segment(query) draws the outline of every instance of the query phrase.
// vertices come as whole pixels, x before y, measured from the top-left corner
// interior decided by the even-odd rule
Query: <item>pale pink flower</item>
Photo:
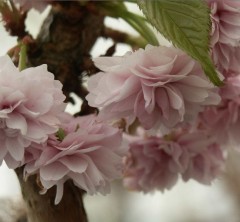
[[[221,72],[228,71],[235,72],[239,72],[240,64],[239,66],[240,50],[240,2],[233,0],[206,0],[208,4],[211,9],[211,13],[212,27],[211,38],[212,56],[215,63],[218,68]]]
[[[210,184],[212,180],[216,178],[219,175],[223,168],[225,163],[224,152],[218,143],[217,143],[212,135],[210,136],[204,131],[195,131],[195,132],[183,134],[178,138],[177,143],[184,149],[185,149],[188,155],[189,161],[185,171],[181,174],[184,181],[188,181],[190,179],[196,180],[201,183],[206,184]]]
[[[201,113],[200,118],[201,124],[208,129],[211,134],[215,136],[220,143],[225,145],[229,144],[239,146],[240,140],[240,115],[239,117],[240,109],[240,75],[236,76],[228,77],[225,81],[225,85],[221,88],[220,93],[222,100],[221,104],[219,106],[207,108],[204,112]]]
[[[59,120],[58,115],[64,111],[66,105],[63,102],[65,98],[62,92],[62,84],[58,81],[54,79],[54,74],[47,72],[47,66],[43,65],[38,67],[25,69],[24,71],[19,72],[8,56],[0,57],[0,137],[1,146],[0,151],[0,164],[4,158],[9,168],[16,168],[23,159],[25,148],[29,146],[33,142],[40,143],[45,142],[50,134],[55,133],[58,129]]]
[[[240,56],[240,47],[235,47],[224,44],[218,43],[219,44],[215,44],[214,48],[212,50],[212,58],[217,69],[226,77],[233,75],[238,75],[240,71],[240,62],[239,64]]]
[[[187,156],[184,151],[179,145],[179,144],[156,137],[150,137],[152,138],[141,139],[130,144],[129,155],[124,159],[125,165],[124,181],[123,179],[124,186],[131,190],[141,191],[145,192],[149,192],[157,189],[160,190],[171,189],[176,183],[178,179],[179,173],[185,171],[187,166],[188,160]]]
[[[168,128],[175,126],[178,123],[195,116],[201,109],[202,105],[218,104],[221,98],[212,91],[213,87],[206,78],[199,64],[182,51],[172,47],[155,47],[148,45],[145,50],[141,49],[133,53],[129,53],[122,57],[102,57],[94,59],[95,64],[102,72],[96,74],[89,79],[88,84],[89,95],[86,97],[90,106],[96,107],[100,108],[99,118],[104,120],[126,118],[129,125],[137,117],[145,129],[150,129],[154,127],[163,125]]]
[[[69,121],[67,125],[66,122],[61,126],[65,133],[65,137],[61,142],[55,135],[51,136],[47,142],[41,146],[34,144],[27,149],[38,149],[42,150],[41,154],[39,158],[26,164],[25,170],[26,174],[39,173],[41,183],[46,190],[55,185],[57,186],[57,192],[55,202],[56,204],[60,202],[63,194],[64,182],[70,179],[78,187],[84,190],[90,195],[98,193],[107,194],[110,190],[110,181],[117,178],[121,177],[122,173],[122,157],[125,155],[127,146],[124,146],[122,142],[122,134],[118,128],[112,127],[101,122],[97,122],[94,115],[75,118],[71,117],[71,121]]]
[[[14,0],[12,1],[16,4],[19,4],[21,8],[23,11],[27,11],[33,8],[40,12],[43,12],[48,5],[48,1],[49,2],[53,0]]]
[[[240,2],[235,0],[206,0],[209,5],[211,9],[212,27],[212,38],[211,40],[213,45],[217,43],[227,44],[228,45],[235,46],[239,46],[240,40]]]
[[[209,184],[222,170],[224,162],[223,152],[218,144],[213,139],[201,131],[191,133],[183,132],[180,135],[168,138],[153,137],[142,139],[130,143],[129,155],[125,157],[124,185],[128,188],[132,190],[147,192],[153,191],[157,189],[160,190],[171,189],[176,183],[179,176],[181,176],[186,181],[192,178],[203,184]]]

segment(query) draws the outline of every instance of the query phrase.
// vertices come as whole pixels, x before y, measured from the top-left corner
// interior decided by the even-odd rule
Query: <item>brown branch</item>
[[[124,32],[123,32],[106,27],[104,27],[102,34],[102,36],[106,38],[110,38],[117,43],[124,43],[129,45],[133,48],[136,49],[141,47],[141,48],[145,47],[145,46],[147,43],[142,37],[138,36],[133,36]]]
[[[79,92],[79,88],[82,83],[82,78],[85,72],[85,58],[89,56],[90,51],[102,31],[104,17],[100,15],[92,14],[87,11],[87,6],[81,6],[76,2],[67,1],[62,3],[53,8],[43,24],[41,31],[36,41],[36,43],[29,47],[29,59],[32,65],[35,66],[46,63],[50,71],[54,73],[56,78],[60,80],[63,84],[63,90],[68,99],[71,92]],[[83,98],[83,95],[77,94],[82,98]]]
[[[7,1],[1,0],[0,3],[0,16],[6,31],[8,31],[10,35],[19,37],[20,39],[24,37],[24,36],[28,34],[26,30],[25,29],[25,20],[27,16],[27,14],[26,12],[22,12],[16,8],[12,2],[10,0],[10,4],[7,3]]]
[[[87,217],[84,208],[82,198],[83,192],[75,186],[71,181],[67,181],[64,186],[64,193],[61,202],[57,205],[54,204],[54,201],[56,193],[56,188],[54,187],[48,190],[47,194],[40,195],[41,188],[38,184],[36,175],[30,177],[24,182],[23,175],[23,168],[19,168],[15,170],[19,180],[21,187],[23,196],[26,203],[27,207],[28,222],[87,222]]]

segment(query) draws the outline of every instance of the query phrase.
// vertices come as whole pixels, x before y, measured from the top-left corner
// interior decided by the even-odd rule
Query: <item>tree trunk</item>
[[[82,76],[88,72],[87,68],[91,66],[91,61],[89,53],[92,47],[103,30],[103,24],[104,16],[99,13],[95,6],[101,2],[86,2],[81,6],[79,2],[63,1],[61,2],[53,2],[53,7],[48,16],[45,20],[41,28],[38,38],[31,43],[28,48],[28,60],[30,66],[37,66],[43,64],[47,64],[49,69],[55,76],[59,80],[63,83],[63,91],[67,98],[67,101],[71,101],[69,93],[73,92],[83,99],[83,103],[86,95],[86,91],[82,86]],[[23,167],[17,169],[16,172],[20,182],[24,199],[26,202],[28,217],[28,222],[87,222],[87,217],[84,208],[82,199],[83,191],[76,187],[71,181],[67,181],[64,185],[64,194],[62,200],[58,205],[54,205],[54,201],[56,193],[56,188],[54,187],[48,190],[46,194],[40,196],[41,185],[38,184],[36,175],[30,176],[25,182],[23,178]],[[87,114],[95,111],[84,102],[84,111],[82,108],[82,113]]]
[[[86,91],[82,85],[82,77],[87,76],[93,67],[91,59],[90,52],[96,41],[102,34],[104,29],[104,15],[97,9],[97,5],[102,3],[100,2],[93,2],[91,1],[87,2],[82,6],[76,1],[64,1],[60,2],[54,3],[53,8],[45,20],[42,26],[36,41],[33,42],[28,48],[29,66],[36,66],[47,63],[49,71],[53,73],[57,79],[61,81],[63,85],[63,91],[67,98],[67,101],[71,101],[69,95],[72,91],[79,96],[85,102]],[[95,111],[88,106],[89,111],[85,111],[84,113]]]
[[[55,205],[54,202],[56,191],[55,187],[49,189],[47,193],[42,195],[38,194],[41,190],[40,186],[37,182],[37,176],[31,176],[24,182],[23,176],[23,172],[22,168],[18,168],[16,171],[20,184],[22,191],[23,197],[26,203],[27,209],[27,214],[28,222],[87,222],[87,217],[84,208],[82,198],[82,194],[81,190],[76,187],[70,180],[65,183],[63,197],[61,201],[58,205]]]

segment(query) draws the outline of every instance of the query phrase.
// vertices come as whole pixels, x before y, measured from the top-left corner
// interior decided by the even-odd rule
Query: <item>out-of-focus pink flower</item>
[[[95,65],[103,71],[91,77],[88,83],[89,94],[86,98],[91,106],[100,108],[99,118],[105,120],[113,118],[114,119],[127,118],[128,123],[132,123],[136,117],[147,130],[162,125],[168,128],[175,126],[178,123],[191,118],[197,114],[203,105],[218,104],[221,98],[211,90],[213,87],[206,78],[199,64],[194,60],[180,50],[172,47],[155,47],[148,45],[145,50],[141,49],[133,53],[129,53],[122,57],[102,57],[94,59]]]
[[[212,58],[217,69],[226,77],[234,75],[238,75],[240,71],[240,65],[239,61],[240,59],[240,47],[235,47],[224,44],[218,43],[217,45],[216,43],[212,50]]]
[[[208,4],[211,9],[211,13],[212,27],[211,38],[212,56],[215,63],[221,72],[225,71],[238,72],[240,66],[238,61],[240,57],[240,47],[239,49],[240,43],[240,2],[233,0],[206,0]]]
[[[220,93],[222,100],[221,104],[216,107],[208,107],[201,115],[200,121],[203,125],[208,128],[209,132],[215,136],[221,144],[226,144],[230,143],[233,145],[238,145],[240,141],[239,137],[240,129],[239,113],[240,95],[240,79],[238,76],[240,72],[240,62],[239,64],[240,56],[240,1],[230,0],[206,0],[211,8],[212,28],[211,38],[212,56],[215,63],[220,72],[226,77],[225,82],[225,86],[221,88]]]
[[[176,143],[169,141],[165,141],[164,139],[156,137],[152,137],[145,139],[141,139],[130,144],[129,155],[124,159],[125,164],[124,185],[131,190],[134,190],[148,192],[158,189],[163,191],[165,189],[171,189],[176,183],[178,178],[178,174],[186,169],[188,161],[187,155],[185,154],[183,149]]]
[[[196,180],[201,183],[206,184],[210,184],[212,180],[216,178],[216,176],[220,173],[223,168],[225,161],[224,157],[224,153],[219,144],[215,142],[214,136],[208,136],[207,132],[201,131],[196,131],[196,132],[184,134],[179,138],[178,137],[177,143],[184,149],[185,149],[188,155],[189,161],[185,171],[181,174],[184,181],[188,181],[190,179]]]
[[[55,133],[58,129],[59,120],[58,115],[65,110],[65,106],[64,102],[65,97],[62,92],[62,84],[58,81],[54,80],[54,74],[47,72],[47,66],[45,65],[33,68],[29,68],[19,72],[8,56],[0,57],[0,141],[1,145],[0,150],[0,164],[4,159],[10,168],[16,168],[23,159],[25,148],[29,146],[33,142],[40,143],[45,142],[50,134]]]
[[[33,8],[40,12],[43,12],[48,5],[48,1],[49,2],[53,0],[13,0],[13,2],[19,4],[23,11],[26,11],[31,9],[32,8]]]
[[[128,189],[146,192],[152,191],[156,189],[160,190],[169,189],[176,183],[179,176],[182,175],[182,178],[186,181],[192,178],[200,182],[200,183],[209,184],[217,175],[221,170],[224,163],[223,152],[218,144],[214,142],[212,138],[207,136],[205,132],[197,131],[199,132],[189,133],[183,132],[171,141],[163,138],[155,137],[151,137],[130,143],[129,155],[125,159],[125,167],[124,184]]]
[[[201,152],[192,152],[188,154],[190,155],[191,153],[190,161],[189,165],[187,169],[182,175],[183,180],[188,181],[189,179],[193,179],[201,183],[206,184],[210,184],[212,180],[216,178],[219,174],[223,168],[224,166],[225,161],[224,156],[219,144],[215,143],[211,143],[206,149]]]
[[[213,45],[217,43],[227,44],[228,45],[235,46],[239,46],[240,42],[240,3],[239,1],[231,0],[207,0],[208,3],[211,9],[211,16],[213,24],[212,25],[212,38],[211,40]]]
[[[236,76],[228,77],[225,81],[225,85],[221,88],[220,92],[221,98],[222,96],[222,101],[220,105],[216,107],[208,107],[205,111],[201,113],[200,118],[201,123],[208,129],[211,134],[216,136],[217,140],[222,144],[230,144],[234,145],[239,146],[240,140],[240,115],[239,117],[240,109],[240,75]]]
[[[123,145],[122,140],[122,134],[118,128],[114,128],[101,122],[97,122],[94,115],[75,118],[71,117],[71,121],[62,125],[62,128],[65,133],[65,137],[61,142],[54,134],[46,143],[41,146],[35,144],[27,149],[41,149],[42,151],[39,158],[29,162],[25,167],[25,172],[28,174],[39,173],[41,183],[46,190],[55,185],[57,186],[57,191],[55,203],[59,203],[62,197],[64,182],[71,179],[76,186],[84,190],[91,195],[98,192],[104,194],[108,193],[110,190],[110,181],[117,178],[121,177],[122,173],[122,158],[126,153],[127,146]]]

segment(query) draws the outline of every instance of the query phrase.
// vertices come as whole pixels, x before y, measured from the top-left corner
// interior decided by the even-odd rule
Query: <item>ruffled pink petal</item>
[[[140,122],[147,129],[166,127],[166,128],[173,127],[177,124],[183,122],[186,116],[190,119],[189,117],[195,118],[204,105],[209,105],[218,103],[220,97],[214,96],[217,93],[213,91],[213,87],[207,80],[199,64],[180,50],[172,47],[156,47],[148,45],[145,49],[140,49],[132,53],[127,54],[120,58],[116,58],[106,57],[94,60],[100,62],[99,68],[102,68],[102,72],[98,73],[89,79],[88,84],[89,93],[86,98],[91,106],[100,108],[99,119],[104,120],[116,120],[124,118],[129,126],[137,117]],[[187,106],[191,111],[186,110]],[[218,98],[218,101],[213,100]]]

